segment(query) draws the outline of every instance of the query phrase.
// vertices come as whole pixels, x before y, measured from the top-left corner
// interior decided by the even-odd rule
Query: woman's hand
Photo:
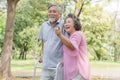
[[[60,27],[56,27],[55,30],[56,35],[59,36],[61,35]]]

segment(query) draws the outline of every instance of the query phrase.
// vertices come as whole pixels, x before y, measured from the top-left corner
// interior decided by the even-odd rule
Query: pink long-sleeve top
[[[75,32],[71,35],[69,39],[74,47],[75,47],[75,50],[71,50],[64,45],[63,47],[64,53],[64,61],[63,59],[64,63],[64,80],[72,80],[78,73],[86,80],[90,80],[90,66],[87,50],[87,45],[86,40],[83,33],[81,31],[77,31]]]

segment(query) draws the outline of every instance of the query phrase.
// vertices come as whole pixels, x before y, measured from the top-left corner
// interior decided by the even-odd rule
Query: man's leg
[[[42,69],[41,74],[41,78],[40,76],[41,79],[39,80],[49,80],[50,76],[49,74],[49,70],[47,69]]]
[[[54,80],[56,71],[55,69],[42,69],[41,75],[41,79],[39,80]]]
[[[50,70],[51,80],[55,80],[56,73],[56,69],[52,69]]]

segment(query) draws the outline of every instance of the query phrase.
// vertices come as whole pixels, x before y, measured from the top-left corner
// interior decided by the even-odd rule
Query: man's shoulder
[[[64,24],[64,20],[62,19],[61,18],[60,23]]]
[[[59,25],[63,30],[64,24],[64,20],[62,18],[59,23]]]
[[[44,22],[41,24],[41,28],[42,27],[48,26],[48,21]]]
[[[47,25],[48,23],[48,21],[46,21],[41,24],[43,25]]]

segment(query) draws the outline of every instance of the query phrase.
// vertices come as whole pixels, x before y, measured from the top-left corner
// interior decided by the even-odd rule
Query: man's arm
[[[42,52],[43,54],[44,43],[42,39]]]
[[[41,54],[42,54],[39,58],[39,62],[42,63],[43,59],[43,55],[42,57],[43,53],[44,44],[43,39],[41,43],[42,45],[42,49]]]

